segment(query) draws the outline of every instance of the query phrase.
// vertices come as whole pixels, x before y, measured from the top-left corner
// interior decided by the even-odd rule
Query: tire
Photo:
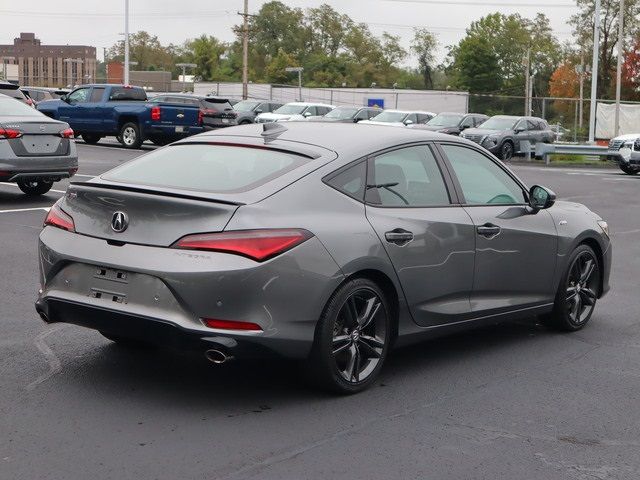
[[[625,174],[630,175],[635,175],[637,174],[639,170],[633,169],[625,165],[621,164],[620,167],[620,168]]]
[[[238,125],[249,125],[253,123],[254,122],[252,122],[248,120],[244,120],[240,122],[239,121]]]
[[[101,331],[99,333],[104,337],[122,347],[128,348],[145,349],[151,348],[151,344],[145,342],[140,340],[112,334]]]
[[[85,143],[93,145],[98,143],[102,137],[98,135],[94,134],[82,134],[81,137]]]
[[[37,196],[46,194],[53,186],[53,182],[44,180],[18,180],[17,183],[18,186],[22,192],[29,196]]]
[[[389,305],[384,293],[377,284],[368,279],[358,278],[344,283],[332,296],[327,303],[316,328],[314,344],[308,362],[308,379],[323,388],[342,394],[353,394],[368,388],[377,378],[387,355],[391,338],[391,322]]]
[[[134,149],[139,149],[143,142],[142,138],[141,138],[139,126],[136,123],[130,122],[124,124],[121,128],[119,133],[118,138],[120,142],[125,148]]]
[[[568,267],[562,278],[555,298],[553,312],[540,318],[545,325],[560,331],[571,332],[582,329],[589,321],[595,308],[599,291],[600,273],[600,265],[594,252],[589,246],[582,244],[573,251],[569,258]]]
[[[512,159],[514,155],[514,146],[512,142],[510,141],[506,141],[501,145],[500,150],[500,159],[504,161],[508,161]]]

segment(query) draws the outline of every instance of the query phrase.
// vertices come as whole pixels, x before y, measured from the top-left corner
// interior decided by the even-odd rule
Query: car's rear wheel
[[[124,124],[121,128],[119,133],[118,138],[120,142],[124,147],[132,149],[139,149],[143,142],[141,137],[139,128],[137,124],[132,122],[129,122]]]
[[[120,346],[128,348],[150,348],[151,344],[145,342],[140,340],[122,336],[100,331],[99,333],[106,338]]]
[[[501,160],[506,161],[511,160],[514,155],[514,145],[509,141],[505,141],[502,145],[500,149],[500,156]]]
[[[157,146],[163,146],[167,145],[172,142],[172,140],[167,138],[159,137],[151,137],[150,139],[153,144]]]
[[[620,169],[626,174],[629,175],[636,175],[639,171],[638,169],[634,169],[629,167],[629,166],[624,165],[620,165]]]
[[[21,191],[27,195],[32,196],[44,195],[52,188],[53,182],[45,180],[18,180],[17,184]]]
[[[315,341],[309,360],[310,379],[325,388],[344,394],[356,393],[365,389],[374,382],[382,367],[388,351],[391,336],[389,307],[383,291],[371,280],[360,278],[348,281],[336,291],[326,305],[316,329]]]
[[[553,312],[542,317],[542,322],[553,328],[564,331],[576,331],[582,329],[590,319],[594,311],[597,300],[600,282],[600,269],[598,260],[593,250],[588,246],[583,244],[574,250],[569,259],[568,267],[562,279],[556,295]]]
[[[84,132],[81,136],[84,142],[88,144],[96,144],[100,141],[101,137],[101,136],[94,134],[84,134]]]

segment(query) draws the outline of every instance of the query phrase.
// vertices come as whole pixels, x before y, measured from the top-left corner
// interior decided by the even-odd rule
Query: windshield
[[[29,106],[15,99],[6,96],[0,93],[0,116],[25,116],[40,117],[44,116],[40,112]]]
[[[478,128],[486,129],[499,130],[508,130],[513,129],[518,119],[511,117],[492,117],[480,125]]]
[[[296,114],[300,114],[308,107],[305,105],[304,105],[287,104],[283,106],[274,111],[273,113],[280,114],[287,114],[291,115]]]
[[[453,127],[457,126],[462,119],[464,115],[446,114],[438,115],[429,121],[426,125],[430,126],[447,127]]]
[[[371,119],[372,121],[385,122],[402,122],[407,115],[407,112],[402,112],[384,111]]]
[[[325,115],[326,118],[328,118],[344,120],[353,118],[359,110],[358,108],[346,107],[337,107]]]
[[[105,174],[102,178],[110,181],[151,186],[155,186],[197,191],[225,193],[246,191],[264,184],[303,164],[306,159],[296,155],[267,149],[201,144],[185,144],[159,149],[130,162]]]
[[[261,103],[256,101],[244,100],[233,105],[233,109],[240,112],[247,112],[254,111],[252,110],[258,106]]]

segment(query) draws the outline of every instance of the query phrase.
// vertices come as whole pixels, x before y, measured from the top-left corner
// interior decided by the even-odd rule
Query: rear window
[[[233,109],[233,107],[229,101],[230,100],[224,99],[220,99],[206,98],[205,101],[208,105],[211,108],[219,110],[229,110]]]
[[[31,107],[27,105],[12,98],[9,98],[0,93],[0,117],[5,116],[22,116],[43,117],[43,114]]]
[[[121,87],[114,87],[111,91],[109,97],[109,101],[129,101],[133,100],[140,101],[146,101],[147,97],[146,93],[143,89],[139,88]]]
[[[103,175],[103,179],[116,182],[215,193],[234,193],[247,191],[260,186],[292,170],[305,163],[306,159],[298,155],[258,148],[201,144],[179,144],[154,151],[113,170]]]
[[[25,96],[20,90],[14,89],[0,88],[0,94],[1,94],[17,99],[24,100]]]

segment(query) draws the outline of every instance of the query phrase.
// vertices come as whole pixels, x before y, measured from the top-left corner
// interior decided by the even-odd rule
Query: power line
[[[476,2],[467,0],[405,0],[383,0],[392,2],[405,3],[434,4],[454,6],[456,5],[467,6],[487,6],[510,7],[529,7],[538,8],[542,7],[547,8],[576,8],[576,4],[562,3],[542,3],[508,2],[480,1]]]

